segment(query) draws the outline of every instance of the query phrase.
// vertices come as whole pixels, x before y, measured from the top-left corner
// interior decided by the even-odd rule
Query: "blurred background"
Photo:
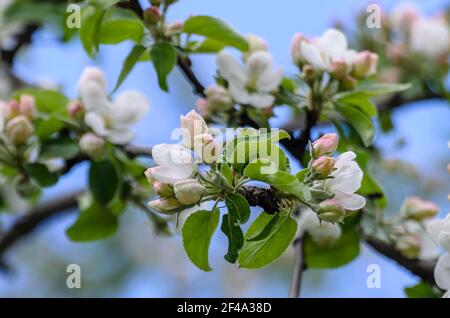
[[[190,263],[182,248],[180,236],[162,237],[155,235],[147,216],[138,211],[130,210],[122,216],[119,232],[113,238],[96,243],[74,244],[65,237],[65,230],[75,219],[76,213],[68,213],[45,224],[10,250],[6,259],[11,268],[9,273],[0,272],[0,297],[279,297],[286,297],[289,289],[293,249],[275,263],[262,270],[243,270],[222,260],[227,247],[226,238],[218,233],[214,236],[210,258],[214,271],[209,273],[202,272]],[[393,117],[395,129],[387,134],[378,134],[376,142],[387,162],[376,169],[377,175],[389,196],[391,213],[396,212],[405,196],[418,195],[434,201],[441,206],[442,216],[450,212],[447,196],[449,192],[449,175],[445,172],[450,155],[447,143],[450,138],[450,110],[446,102],[425,101],[398,108]],[[303,1],[220,0],[213,1],[181,0],[172,8],[169,16],[173,20],[183,20],[192,14],[204,14],[218,17],[227,22],[242,34],[255,34],[266,39],[277,64],[287,72],[296,72],[290,57],[290,42],[293,34],[300,31],[308,36],[319,35],[337,21],[355,21],[357,12],[366,7],[369,2],[349,0]],[[36,34],[32,46],[20,55],[14,68],[15,74],[29,82],[60,86],[69,97],[76,98],[76,81],[86,65],[96,64],[106,72],[111,88],[120,71],[122,63],[130,48],[127,43],[110,47],[104,45],[95,61],[90,60],[77,40],[63,46],[51,31],[45,29]],[[404,297],[403,287],[415,284],[417,279],[401,268],[364,246],[361,255],[347,266],[333,270],[307,270],[302,288],[302,297]],[[148,62],[136,67],[120,90],[136,89],[148,96],[153,107],[147,116],[136,128],[137,138],[134,143],[140,145],[150,145],[169,141],[170,132],[178,126],[179,115],[187,112],[195,106],[196,98],[178,70],[169,77],[170,94],[164,93],[156,85],[155,73]],[[44,200],[84,186],[86,179],[86,166],[80,166],[58,184],[45,193]],[[201,55],[193,58],[194,69],[203,85],[211,84],[216,70],[213,56]],[[71,290],[66,287],[66,267],[70,264],[79,264],[82,271],[82,288]],[[366,287],[367,266],[371,264],[378,264],[381,268],[381,289],[370,289]],[[432,14],[445,9],[449,1],[411,1],[425,13]],[[273,125],[279,125],[288,119],[289,114],[281,109]],[[377,1],[387,11],[400,1]],[[397,159],[407,163],[399,165]]]

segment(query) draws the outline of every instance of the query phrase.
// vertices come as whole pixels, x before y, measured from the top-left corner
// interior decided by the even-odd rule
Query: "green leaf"
[[[104,22],[101,27],[99,35],[99,42],[103,44],[116,44],[120,43],[124,41],[130,40],[136,43],[140,43],[143,37],[144,33],[144,27],[140,21],[136,19],[117,19]]]
[[[364,96],[366,95],[359,92],[356,92],[355,94],[344,97],[336,100],[339,104],[346,105],[350,105],[354,106],[358,108],[370,117],[378,116],[378,110],[375,104],[372,102],[370,97]]]
[[[123,0],[86,0],[87,4],[100,8],[106,10]]]
[[[408,287],[404,288],[405,294],[406,294],[408,298],[441,298],[442,296],[441,294],[436,288],[425,282],[419,282],[418,284]]]
[[[240,35],[236,32],[228,25],[222,21],[218,19],[208,16],[193,16],[188,19],[184,24],[183,30],[185,33],[192,34],[200,35],[236,48],[242,51],[248,51],[248,44],[245,38]]]
[[[47,113],[61,113],[66,111],[69,102],[68,98],[61,93],[53,90],[41,89],[30,88],[26,88],[14,92],[13,96],[17,99],[23,94],[27,94],[33,96],[35,100],[37,108],[40,112]]]
[[[52,186],[57,183],[58,179],[58,178],[57,174],[53,173],[51,173],[48,169],[46,165],[38,163],[35,163],[31,164],[26,164],[25,169],[29,176],[30,176],[42,187],[48,187]]]
[[[227,183],[230,187],[233,186],[233,173],[231,169],[227,163],[223,163],[221,166],[221,172],[227,182]]]
[[[92,194],[96,201],[106,207],[114,198],[119,191],[120,186],[119,177],[115,166],[112,161],[108,159],[105,159],[101,161],[96,161],[92,162],[89,172],[89,184]]]
[[[150,54],[153,64],[158,76],[159,87],[165,91],[168,91],[168,88],[166,79],[176,65],[177,57],[176,50],[170,43],[164,42],[153,44]]]
[[[211,239],[219,223],[220,211],[217,209],[211,212],[202,210],[203,211],[198,211],[190,215],[185,222],[182,231],[183,244],[187,254],[192,263],[202,270],[205,271],[211,271],[212,269],[209,264],[208,256]]]
[[[139,61],[142,55],[146,52],[146,48],[144,46],[138,45],[132,49],[126,58],[123,64],[122,69],[113,92],[116,92],[119,87],[123,83],[134,67]]]
[[[72,241],[79,242],[87,242],[104,239],[111,236],[116,233],[118,226],[118,220],[116,215],[115,215],[108,209],[95,202],[81,212],[75,223],[66,230],[66,234]]]
[[[59,131],[64,127],[64,123],[58,119],[54,117],[49,117],[49,118],[42,120],[38,121],[36,124],[36,130],[35,132],[38,137],[42,140],[48,139],[51,135]]]
[[[362,140],[364,145],[367,147],[371,145],[373,141],[375,134],[375,129],[372,121],[370,117],[359,109],[359,108],[348,105],[341,105],[336,105],[336,109],[348,122],[358,133]]]
[[[51,139],[44,142],[41,147],[40,154],[40,158],[44,160],[57,158],[70,159],[74,158],[79,152],[79,147],[77,143],[73,140],[68,137],[58,137],[60,138]]]
[[[398,84],[376,83],[368,83],[359,86],[353,90],[336,94],[334,97],[335,100],[340,100],[347,97],[357,94],[358,97],[367,97],[365,98],[371,97],[388,94],[405,91],[411,88],[413,86],[410,84]]]
[[[207,38],[203,41],[199,42],[195,41],[196,42],[190,42],[185,49],[191,53],[217,53],[221,51],[227,45],[222,42],[214,40],[214,39]]]
[[[300,182],[297,177],[283,171],[277,170],[273,171],[273,166],[269,160],[263,159],[258,159],[249,164],[244,170],[244,174],[253,180],[261,181],[269,184],[281,191],[294,196],[302,202],[309,202],[311,199],[311,194],[307,186]]]
[[[307,235],[304,242],[305,246],[305,257],[308,268],[334,268],[342,266],[352,261],[359,255],[360,249],[360,243],[358,234],[355,229],[348,229],[342,233],[341,237],[331,246],[321,246],[314,242],[311,236]]]
[[[230,214],[224,214],[223,217],[221,229],[224,234],[228,237],[228,249],[227,253],[224,257],[227,261],[231,263],[235,263],[238,257],[240,249],[241,249],[244,243],[244,238],[243,233],[238,221],[233,218]]]
[[[105,15],[106,11],[102,9],[99,9],[93,6],[88,6],[83,10],[81,20],[81,26],[79,34],[83,47],[88,55],[92,57],[98,52],[100,33],[101,26]]]
[[[270,221],[270,222],[266,224],[262,231],[254,237],[253,238],[249,238],[246,240],[251,241],[259,241],[263,240],[268,237],[277,223],[280,217],[280,213],[276,213]]]
[[[267,214],[263,212],[256,219],[249,228],[245,236],[246,241],[245,241],[238,258],[239,267],[252,269],[263,267],[271,263],[281,256],[290,245],[294,238],[297,230],[297,222],[287,214],[280,216],[276,224],[272,228],[270,234],[261,240],[255,241],[250,240],[262,232],[275,216]]]
[[[239,194],[229,193],[225,199],[225,203],[227,207],[228,211],[232,218],[238,221],[239,223],[244,224],[247,222],[250,216],[250,209],[249,205],[247,201],[243,196]]]

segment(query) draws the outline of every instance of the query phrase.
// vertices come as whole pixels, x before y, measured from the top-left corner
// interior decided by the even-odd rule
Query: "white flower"
[[[435,267],[434,274],[435,279],[438,286],[442,289],[447,290],[447,293],[443,296],[446,298],[450,297],[449,296],[450,284],[450,254],[446,254],[441,256],[438,261]]]
[[[450,252],[450,213],[442,220],[434,220],[430,221],[427,225],[427,230],[433,240],[449,252]]]
[[[170,144],[160,144],[153,147],[152,152],[153,159],[159,166],[148,169],[146,173],[147,178],[169,184],[173,184],[179,181],[190,178],[194,171],[194,164],[192,158],[191,152],[181,145],[177,144],[174,145]]]
[[[262,51],[257,51],[249,56],[244,66],[239,63],[232,55],[223,51],[217,55],[217,62],[219,74],[228,82],[228,89],[231,96],[237,103],[251,105],[257,108],[267,108],[273,105],[275,98],[272,93],[277,90],[282,80],[283,74],[281,69],[273,70],[272,65],[272,58],[269,53]]]
[[[407,221],[402,225],[404,225],[406,232],[416,237],[419,243],[420,247],[420,252],[418,258],[422,260],[434,260],[438,257],[439,253],[438,247],[431,237],[420,223],[413,221]],[[423,222],[424,225],[428,224],[427,222]]]
[[[149,108],[149,104],[146,98],[140,93],[133,91],[124,92],[113,101],[109,100],[106,91],[106,81],[101,70],[95,67],[87,67],[80,78],[78,86],[80,97],[86,111],[85,119],[85,123],[98,135],[106,138],[114,144],[125,144],[129,142],[134,138],[134,134],[129,128],[138,121],[145,115]]]
[[[303,210],[302,210],[300,218],[300,229],[308,233],[312,237],[314,241],[320,245],[330,245],[336,241],[341,235],[342,231],[339,225],[327,222],[321,222],[315,212],[308,208]]]
[[[360,188],[363,176],[362,170],[354,160],[357,155],[353,152],[346,152],[337,157],[335,164],[336,171],[335,169],[331,174],[332,178],[325,181],[325,188],[329,191],[335,194],[334,198],[345,210],[358,210],[364,207],[366,203],[365,198],[354,193]]]
[[[450,47],[450,32],[447,24],[444,19],[438,18],[421,18],[414,22],[411,29],[411,46],[412,50],[423,54],[428,57],[433,58],[438,57],[443,54],[448,54]]]

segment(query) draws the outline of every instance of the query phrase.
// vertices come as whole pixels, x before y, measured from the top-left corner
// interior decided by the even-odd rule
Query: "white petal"
[[[246,80],[246,76],[242,65],[230,54],[222,50],[217,56],[217,60],[216,61],[218,66],[218,70],[221,76],[228,81],[236,84],[237,85],[245,86]]]
[[[249,104],[249,94],[245,87],[245,86],[238,85],[234,84],[236,83],[230,82],[228,88],[230,95],[237,103],[244,104]]]
[[[277,90],[279,86],[281,83],[283,76],[283,72],[280,68],[279,70],[271,71],[271,70],[267,72],[260,77],[259,78],[257,82],[257,90],[260,92],[271,92]]]
[[[444,231],[445,227],[445,223],[443,220],[435,219],[437,220],[432,220],[428,222],[426,228],[428,233],[435,242],[439,242],[439,236],[442,231]]]
[[[130,130],[109,130],[107,136],[108,140],[112,143],[118,145],[123,145],[127,144],[134,139],[135,134]]]
[[[98,136],[102,136],[102,137],[106,136],[108,132],[106,128],[105,129],[105,124],[103,118],[98,114],[94,112],[88,112],[85,116],[85,121],[86,125],[90,127]]]
[[[348,194],[338,191],[335,192],[335,198],[344,209],[347,210],[354,211],[362,209],[366,204],[366,199],[363,197],[357,194]]]
[[[438,243],[448,252],[450,252],[450,232],[448,231],[441,231],[438,238]]]
[[[141,94],[137,92],[133,91],[128,91],[121,94],[116,100],[113,106],[111,116],[113,121],[112,126],[119,128],[126,128],[130,126],[138,121],[146,114],[150,107],[147,98]]]
[[[259,51],[254,53],[249,57],[245,66],[245,70],[247,74],[247,83],[253,83],[257,84],[260,78],[266,76],[272,69],[272,56],[268,53],[263,51]]]
[[[249,95],[249,104],[257,108],[264,108],[271,107],[275,101],[275,97],[274,96],[270,94],[253,93]]]
[[[304,41],[303,40],[300,44],[300,49],[302,58],[308,63],[315,68],[322,70],[326,69],[327,66],[326,63],[322,57],[319,48],[314,44],[308,43]]]
[[[154,146],[152,150],[152,155],[155,162],[159,165],[166,167],[172,167],[179,164],[188,164],[192,163],[192,157],[189,151],[181,145],[175,144],[177,145],[167,144],[160,144]]]
[[[152,176],[157,180],[164,183],[173,184],[178,181],[183,180],[188,178],[192,175],[193,169],[189,166],[179,166],[176,168],[171,167],[171,168],[159,166],[159,167],[152,168]]]
[[[434,274],[437,285],[441,288],[445,290],[450,290],[450,254],[446,254],[442,256],[441,256],[438,261],[435,268]]]
[[[322,36],[318,41],[318,44],[322,52],[324,53],[332,59],[342,58],[347,50],[348,45],[346,37],[342,32],[335,29],[328,29]]]
[[[87,81],[80,84],[79,92],[81,101],[83,105],[87,111],[95,111],[101,113],[107,113],[113,104],[108,100],[104,89],[94,81]]]
[[[83,86],[88,82],[93,82],[102,88],[103,91],[107,90],[106,89],[106,79],[101,69],[97,67],[93,66],[87,66],[83,71],[79,79],[78,85],[78,89],[80,90],[82,85]]]
[[[352,160],[357,156],[352,152],[346,152],[339,156],[335,163],[335,168],[337,169],[330,174],[334,178],[327,181],[327,188],[331,190],[334,194],[337,191],[343,192],[347,194],[351,194],[355,192],[360,188],[363,176],[363,172],[355,161]]]

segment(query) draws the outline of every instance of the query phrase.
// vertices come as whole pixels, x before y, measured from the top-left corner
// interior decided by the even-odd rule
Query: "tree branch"
[[[415,259],[410,259],[406,258],[392,246],[382,241],[372,238],[366,238],[366,243],[376,251],[384,256],[393,260],[398,264],[405,268],[415,275],[419,277],[423,280],[435,286],[434,272],[434,268],[436,263],[432,261],[426,261]]]
[[[291,298],[299,298],[300,296],[301,288],[303,273],[306,268],[305,260],[304,247],[304,233],[301,233],[296,239],[293,244],[293,248],[295,249],[294,254],[294,260],[292,274],[291,282],[291,286],[289,296]]]

